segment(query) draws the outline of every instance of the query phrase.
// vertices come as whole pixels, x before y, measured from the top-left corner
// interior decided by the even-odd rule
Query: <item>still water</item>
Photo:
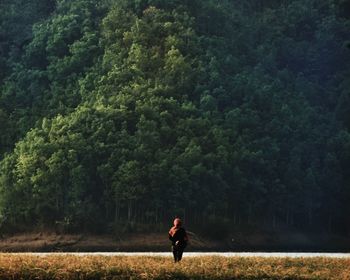
[[[211,256],[234,257],[277,257],[300,258],[320,257],[337,258],[350,258],[350,253],[323,253],[301,252],[185,252],[184,255],[186,257]],[[15,253],[13,254],[32,255],[37,256],[60,255],[90,256],[151,256],[170,257],[173,255],[169,252],[95,252],[91,253],[85,252],[83,253]]]

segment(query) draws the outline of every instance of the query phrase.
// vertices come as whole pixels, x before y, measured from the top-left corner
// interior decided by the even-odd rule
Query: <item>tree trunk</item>
[[[311,227],[313,224],[313,205],[312,201],[310,201],[308,209],[308,225]]]
[[[118,222],[120,217],[118,216],[120,216],[120,212],[119,203],[118,199],[116,199],[115,204],[115,222]]]
[[[290,215],[290,225],[293,226],[294,226],[294,215],[293,210]]]
[[[275,211],[272,216],[272,226],[274,230],[276,227],[276,216]]]
[[[332,233],[332,225],[333,221],[332,217],[332,213],[330,211],[328,219],[328,232],[331,233]]]
[[[155,224],[159,223],[158,222],[158,207],[156,207],[155,212]]]
[[[252,221],[252,207],[251,203],[249,203],[248,208],[248,217],[247,221],[248,219],[248,224],[251,225]]]
[[[128,219],[127,217],[128,222],[130,222],[132,217],[132,200],[129,200],[128,203]]]
[[[186,221],[186,208],[184,208],[184,211],[183,214],[184,212],[183,217],[183,222],[185,225]]]

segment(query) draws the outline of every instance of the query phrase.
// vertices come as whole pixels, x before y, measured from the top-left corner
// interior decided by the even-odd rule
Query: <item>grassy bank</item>
[[[148,252],[152,251],[163,252],[169,251],[170,243],[168,239],[167,229],[162,232],[156,232],[145,235],[144,233],[112,234],[107,235],[81,234],[60,234],[52,232],[26,232],[8,235],[3,234],[0,238],[0,248],[2,252],[52,252],[56,251],[63,252],[131,252],[139,251]],[[211,252],[224,251],[231,251],[235,252],[244,251],[287,251],[326,252],[350,252],[350,238],[341,236],[330,236],[300,233],[296,232],[292,233],[255,232],[251,233],[242,232],[238,233],[233,233],[226,238],[218,239],[205,238],[199,234],[189,232],[190,241],[187,251],[207,251]]]
[[[174,264],[170,258],[154,257],[135,257],[69,256],[60,255],[43,257],[22,255],[0,254],[0,279],[350,279],[350,259],[310,258],[303,259],[277,258],[245,258],[203,257],[185,258],[180,264]]]
[[[119,251],[126,252],[143,251],[147,252],[152,251],[169,251],[170,247],[170,243],[167,231],[159,233],[139,234],[111,235],[72,234],[58,234],[45,232],[29,233],[22,233],[4,236],[0,240],[0,248],[2,252],[84,252]],[[222,241],[217,241],[205,240],[192,235],[191,236],[190,250],[195,251],[217,251],[221,248],[228,249]]]

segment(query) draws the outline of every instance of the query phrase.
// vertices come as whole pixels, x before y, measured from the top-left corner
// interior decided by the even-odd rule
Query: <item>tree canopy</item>
[[[350,230],[348,215],[350,208],[350,52],[349,45],[350,25],[347,2],[342,0],[243,1],[129,0],[17,1],[0,2],[0,220],[2,227],[14,229],[63,226],[66,230],[83,231],[105,231],[136,224],[162,224],[175,215],[184,216],[187,224],[201,226],[210,220],[235,226],[282,227],[345,233]]]

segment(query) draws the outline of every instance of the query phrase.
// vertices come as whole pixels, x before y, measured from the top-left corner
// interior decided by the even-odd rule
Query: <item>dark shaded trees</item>
[[[237,226],[281,227],[344,232],[350,227],[347,221],[349,190],[349,78],[350,52],[347,47],[349,20],[344,13],[342,1],[324,1],[321,6],[317,1],[219,1],[118,1],[112,5],[107,1],[78,0],[44,4],[28,1],[28,13],[39,7],[42,13],[17,23],[34,26],[18,33],[8,28],[20,12],[4,13],[0,22],[1,75],[0,114],[2,134],[0,138],[1,168],[0,178],[1,200],[0,208],[3,225],[61,226],[76,230],[92,230],[117,226],[125,222],[130,225],[146,223],[160,223],[176,213],[185,217],[188,223],[201,225],[205,217]],[[0,6],[4,11],[21,1],[5,2]]]

